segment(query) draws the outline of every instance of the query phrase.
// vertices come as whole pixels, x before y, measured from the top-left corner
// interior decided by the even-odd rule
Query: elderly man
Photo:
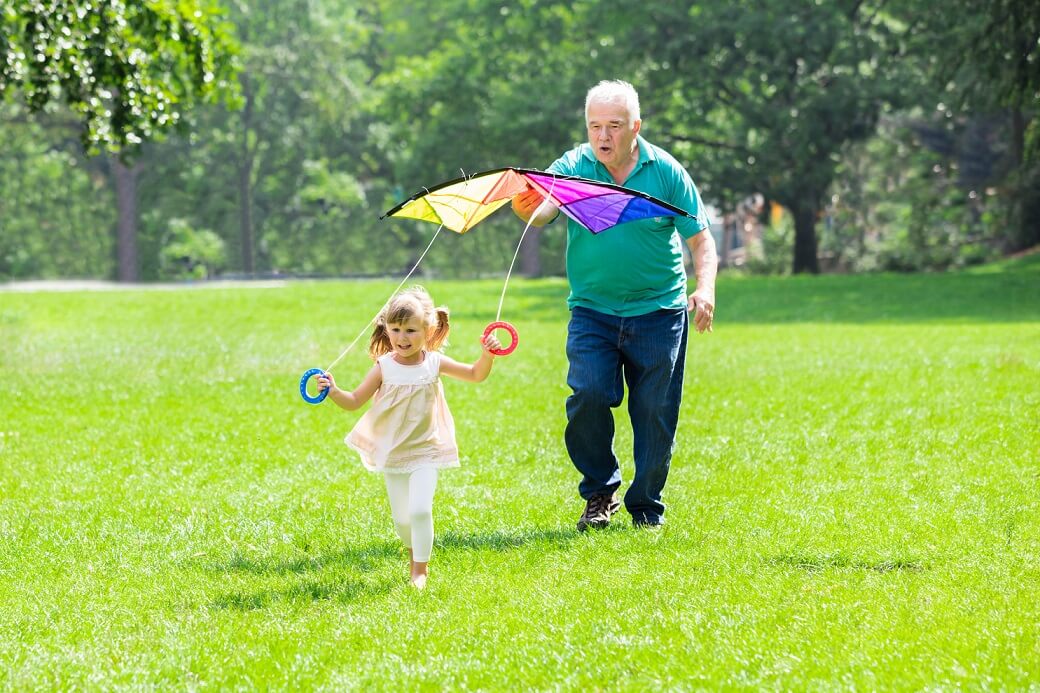
[[[605,527],[621,504],[616,495],[623,478],[613,449],[614,421],[611,409],[620,406],[627,382],[629,414],[634,435],[634,476],[623,500],[635,526],[657,526],[663,523],[665,508],[661,498],[670,466],[681,399],[690,312],[696,332],[712,331],[717,254],[704,207],[690,175],[670,154],[642,138],[638,95],[630,83],[604,80],[588,91],[585,107],[588,141],[563,155],[549,167],[549,171],[617,184],[647,193],[689,212],[693,218],[659,217],[619,225],[594,236],[572,220],[568,225],[566,265],[571,292],[567,302],[571,312],[567,343],[569,396],[565,440],[571,460],[583,477],[578,490],[587,505],[577,524],[579,531]],[[541,227],[555,219],[559,211],[533,190],[513,198],[513,211],[523,220]],[[694,262],[696,287],[688,296],[681,243],[686,242]]]

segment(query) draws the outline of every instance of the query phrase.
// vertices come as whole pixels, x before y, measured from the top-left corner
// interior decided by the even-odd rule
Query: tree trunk
[[[1023,112],[1021,108],[1016,106],[1011,109],[1011,149],[1012,163],[1016,170],[1020,170],[1024,160],[1025,140],[1026,120]]]
[[[1017,106],[1012,109],[1012,127],[1011,148],[1012,162],[1015,168],[1011,193],[1012,203],[1012,234],[1010,243],[1006,250],[1019,251],[1040,244],[1040,164],[1028,161],[1025,150],[1027,120],[1022,108]]]
[[[520,248],[520,273],[527,277],[533,278],[540,277],[542,273],[540,258],[540,242],[543,230],[541,227],[535,227],[533,226],[529,228]]]
[[[242,146],[238,169],[238,187],[241,255],[243,272],[248,275],[254,274],[255,270],[254,232],[252,188],[251,184],[254,161],[254,153],[250,146],[251,119],[253,114],[254,100],[250,82],[247,75],[243,74],[241,78],[244,105],[242,113]]]
[[[243,270],[245,274],[252,275],[255,271],[254,254],[254,235],[252,211],[251,166],[243,162],[239,169],[238,191],[240,214],[240,238]]]
[[[137,178],[139,170],[139,165],[128,166],[117,156],[112,159],[112,170],[116,194],[118,215],[117,222],[117,235],[118,281],[123,282],[135,282],[139,280],[137,241]]]
[[[795,239],[792,271],[796,274],[805,272],[819,274],[819,266],[815,225],[817,210],[814,204],[798,201],[791,209],[794,218],[795,228]]]

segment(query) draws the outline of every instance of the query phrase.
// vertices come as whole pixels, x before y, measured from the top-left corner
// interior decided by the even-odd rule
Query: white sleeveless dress
[[[362,417],[345,439],[346,444],[359,453],[364,466],[372,472],[407,473],[423,467],[445,468],[460,466],[453,418],[448,408],[439,376],[442,354],[438,352],[424,352],[423,362],[408,366],[396,363],[391,352],[377,359],[383,382],[375,394],[372,406]]]

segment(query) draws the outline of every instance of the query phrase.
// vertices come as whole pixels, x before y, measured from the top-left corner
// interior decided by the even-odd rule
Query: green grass
[[[691,339],[682,420],[666,496],[668,525],[656,532],[631,529],[623,513],[609,530],[581,536],[572,529],[582,507],[563,444],[565,283],[555,280],[513,282],[503,315],[520,329],[521,346],[480,385],[446,381],[464,464],[442,475],[435,506],[437,539],[427,591],[410,589],[379,476],[367,473],[341,440],[360,414],[304,404],[295,388],[304,369],[328,365],[360,330],[393,286],[391,282],[303,283],[277,287],[0,295],[0,688],[56,688],[602,689],[1019,689],[1040,685],[1040,264],[1028,258],[967,274],[720,279],[717,330]],[[434,298],[454,309],[451,356],[474,359],[483,326],[495,316],[500,282],[429,282]],[[360,348],[335,368],[341,385],[357,383],[369,364]],[[620,413],[617,447],[629,479],[631,431]]]

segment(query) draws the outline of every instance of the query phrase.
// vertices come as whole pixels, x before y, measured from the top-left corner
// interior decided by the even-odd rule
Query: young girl
[[[396,295],[378,315],[370,343],[370,354],[376,363],[353,392],[339,389],[331,375],[317,375],[319,389],[330,388],[329,397],[344,410],[357,410],[375,395],[373,407],[365,413],[345,439],[346,444],[360,453],[363,465],[371,471],[384,473],[395,528],[411,557],[411,583],[420,590],[425,587],[433,542],[432,504],[439,469],[459,466],[453,419],[444,397],[440,374],[472,382],[482,382],[491,371],[494,356],[489,350],[502,348],[494,333],[482,340],[483,352],[473,364],[460,363],[439,353],[449,334],[448,309],[437,307],[423,287],[414,287]]]

